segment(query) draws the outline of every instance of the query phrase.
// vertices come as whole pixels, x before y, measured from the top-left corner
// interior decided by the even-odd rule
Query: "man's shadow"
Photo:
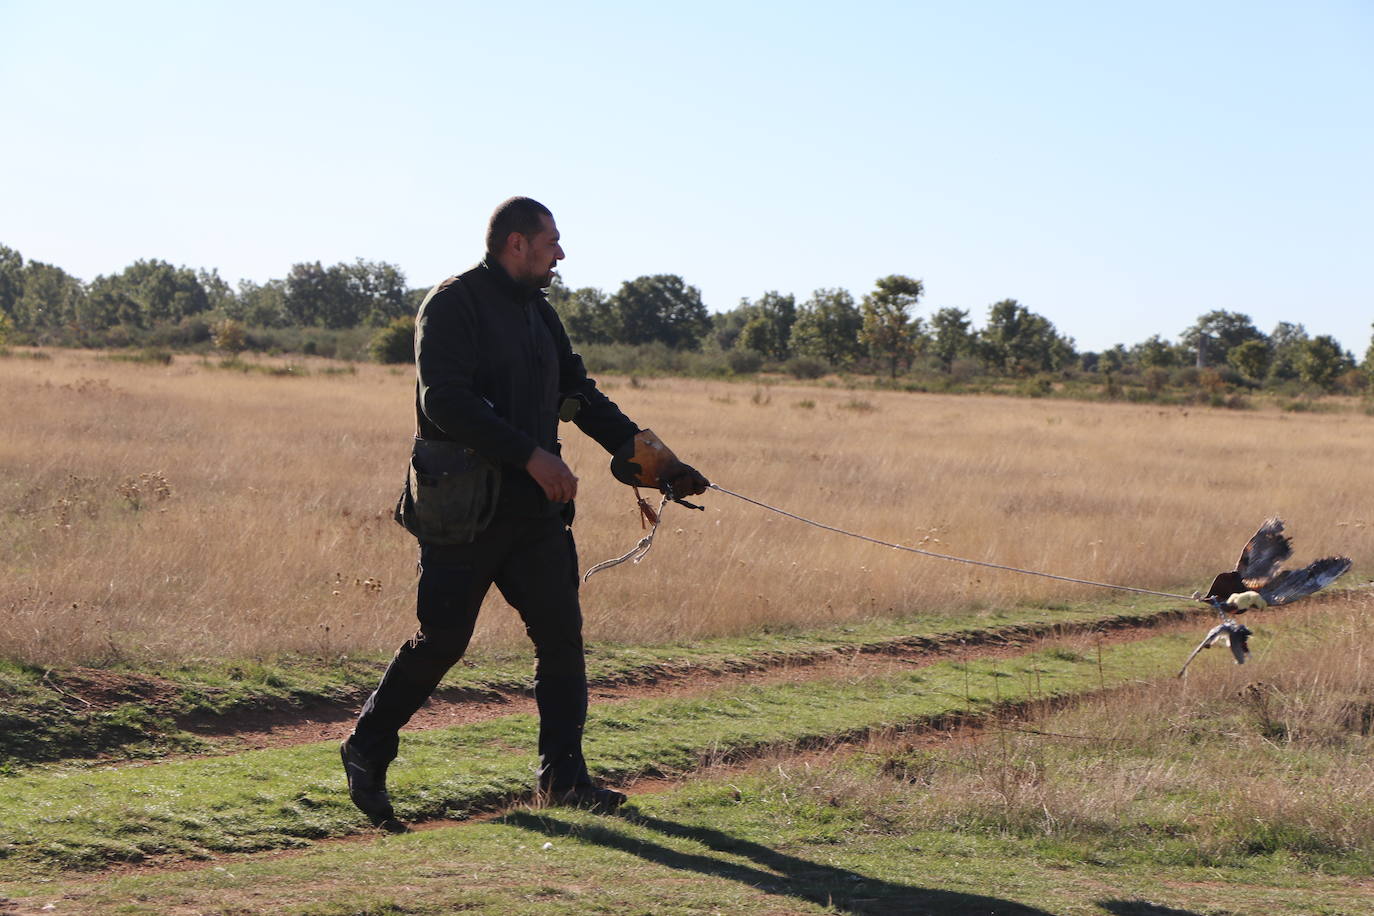
[[[798,858],[711,828],[690,826],[625,810],[594,825],[573,824],[545,812],[517,811],[498,821],[553,837],[575,836],[580,840],[624,852],[665,867],[737,881],[771,894],[787,895],[849,914],[927,913],[1011,916],[1052,916],[1046,911],[1000,898],[900,884]],[[633,836],[615,826],[615,818],[669,837],[697,841],[714,852],[751,859],[755,865],[741,864],[712,856],[680,851]]]

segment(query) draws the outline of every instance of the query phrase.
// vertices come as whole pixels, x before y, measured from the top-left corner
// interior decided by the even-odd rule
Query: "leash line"
[[[654,515],[651,529],[631,550],[619,557],[604,561],[593,566],[586,571],[582,577],[582,583],[587,582],[592,575],[600,571],[617,566],[628,561],[637,564],[645,557],[651,548],[662,519],[664,509],[668,501],[666,494],[662,499]],[[641,509],[647,508],[647,503],[640,498]]]
[[[798,515],[711,483],[709,488],[778,514],[820,529],[894,549],[934,558],[1090,586],[1182,600],[1191,602],[1197,600],[1194,596],[1183,595],[1071,577],[949,555],[890,542],[825,524]]]

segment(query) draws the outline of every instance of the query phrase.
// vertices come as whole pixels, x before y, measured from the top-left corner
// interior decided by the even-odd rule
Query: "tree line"
[[[256,327],[316,326],[334,328],[383,325],[412,311],[416,292],[406,287],[404,274],[394,264],[362,260],[325,267],[318,261],[293,264],[287,276],[260,284],[244,279],[233,288],[214,270],[196,270],[155,259],[139,260],[115,274],[99,276],[87,284],[56,266],[27,260],[16,250],[0,244],[0,309],[13,329],[29,339],[81,341],[84,335],[119,327],[139,331],[200,316],[234,320]]]
[[[968,310],[948,306],[920,315],[924,281],[896,274],[878,279],[860,298],[841,288],[820,288],[800,302],[791,294],[770,291],[713,315],[697,290],[678,275],[658,274],[627,280],[611,293],[590,287],[571,289],[556,278],[548,296],[578,347],[654,345],[676,350],[718,353],[729,371],[750,373],[770,366],[813,378],[830,371],[870,372],[896,379],[911,372],[1022,377],[1071,372],[1150,375],[1187,368],[1206,369],[1251,386],[1297,381],[1323,388],[1363,388],[1374,363],[1374,341],[1362,366],[1329,335],[1310,336],[1301,324],[1282,322],[1266,335],[1244,313],[1211,310],[1170,340],[1158,334],[1132,346],[1121,344],[1102,352],[1083,352],[1046,317],[1009,298],[991,304],[980,327]],[[325,266],[318,261],[294,263],[284,278],[230,285],[214,270],[196,270],[155,259],[139,260],[117,273],[84,282],[53,265],[26,259],[16,250],[0,244],[0,342],[117,347],[155,339],[187,344],[210,343],[232,351],[251,345],[251,329],[377,329],[371,352],[379,359],[407,359],[412,319],[427,289],[409,287],[397,265],[361,259]]]
[[[595,288],[570,289],[556,284],[549,293],[573,340],[582,344],[642,344],[656,341],[677,347],[710,347],[729,355],[731,368],[755,371],[768,363],[807,376],[843,368],[880,373],[894,379],[910,371],[1027,376],[1071,372],[1146,374],[1157,381],[1168,370],[1209,369],[1224,381],[1254,386],[1298,381],[1330,390],[1343,380],[1348,388],[1363,389],[1374,366],[1374,340],[1360,372],[1354,356],[1329,335],[1310,336],[1301,324],[1280,322],[1270,335],[1259,330],[1247,315],[1224,310],[1208,311],[1171,341],[1157,334],[1131,347],[1119,344],[1103,352],[1082,352],[1044,316],[1009,298],[991,304],[980,328],[968,310],[945,306],[925,316],[916,312],[924,291],[923,281],[902,275],[883,276],[860,300],[843,288],[820,288],[800,303],[792,295],[770,290],[754,300],[744,299],[732,310],[709,315],[697,290],[673,275],[661,275],[628,281],[610,296]]]

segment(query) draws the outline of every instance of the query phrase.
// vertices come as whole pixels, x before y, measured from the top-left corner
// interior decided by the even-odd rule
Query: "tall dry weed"
[[[300,651],[331,653],[387,650],[413,630],[414,543],[389,518],[412,436],[412,375],[365,366],[354,374],[268,373],[229,372],[180,356],[168,366],[116,363],[85,353],[61,353],[47,361],[0,359],[0,534],[7,550],[0,561],[0,654],[40,663]],[[610,379],[608,388],[629,414],[723,486],[826,523],[940,552],[1102,581],[1188,592],[1234,561],[1241,544],[1266,515],[1286,517],[1302,558],[1341,551],[1367,569],[1374,552],[1371,478],[1359,474],[1374,418],[1358,414],[1242,412],[865,391],[863,411],[847,389],[773,385],[765,398],[723,382]],[[1022,602],[1078,600],[1104,593],[1084,587],[912,556],[804,526],[720,494],[707,493],[702,513],[671,506],[647,561],[600,573],[582,591],[589,639],[664,643],[781,625],[816,625],[880,615],[964,612]],[[641,535],[630,491],[609,477],[605,452],[571,427],[565,427],[565,455],[581,478],[577,532],[583,566],[624,553]],[[477,645],[498,648],[525,640],[518,618],[493,595],[477,631]]]
[[[1374,866],[1374,684],[1368,669],[1374,600],[1366,593],[1326,602],[1306,612],[1294,607],[1275,623],[1260,666],[1210,665],[1182,680],[1114,692],[1048,716],[995,723],[978,739],[946,751],[913,744],[878,751],[882,771],[919,798],[919,805],[907,805],[907,826],[979,830],[1115,847],[1127,858],[1135,841],[1152,854],[1188,864],[1220,864],[1271,851],[1320,860],[1352,856]],[[874,807],[893,796],[884,782],[855,780],[850,790]]]

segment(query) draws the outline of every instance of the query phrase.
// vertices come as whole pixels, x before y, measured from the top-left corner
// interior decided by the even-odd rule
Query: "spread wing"
[[[1288,603],[1315,592],[1336,580],[1350,568],[1352,561],[1345,557],[1328,557],[1317,560],[1304,568],[1281,571],[1257,590],[1269,605],[1278,605]]]
[[[1226,629],[1225,624],[1218,624],[1210,630],[1204,638],[1194,649],[1185,661],[1177,676],[1183,677],[1188,667],[1192,661],[1202,650],[1210,647]]]
[[[1246,544],[1237,563],[1236,571],[1243,580],[1265,580],[1272,576],[1281,563],[1292,555],[1291,539],[1283,534],[1284,524],[1280,518],[1275,517],[1266,520]]]

